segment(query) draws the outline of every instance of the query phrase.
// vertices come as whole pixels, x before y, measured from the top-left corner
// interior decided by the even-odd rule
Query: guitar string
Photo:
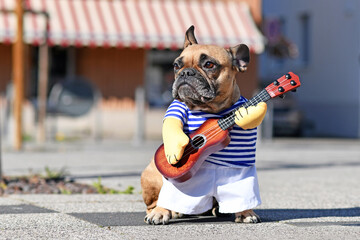
[[[230,115],[237,111],[239,108],[243,107],[243,105],[250,105],[246,107],[248,107],[252,105],[255,105],[257,101],[257,103],[265,100],[266,93],[260,93],[253,98],[247,102],[243,103],[243,104],[237,108],[233,110],[228,114],[226,115]],[[202,132],[202,134],[206,134],[207,132],[211,131],[215,128],[218,127],[218,123],[216,122],[213,127],[210,128],[206,131]],[[225,117],[224,123],[227,124],[232,122],[232,119],[227,120]],[[251,100],[257,100],[254,102]],[[260,99],[258,100],[255,99],[258,98]]]
[[[240,108],[244,106],[243,105],[248,105],[247,107],[254,105],[262,101],[266,100],[266,99],[268,95],[264,92],[263,92],[261,93],[260,93],[253,98],[247,102],[243,103],[242,105],[237,108],[231,111],[228,115],[233,114]],[[207,135],[206,134],[210,131],[212,131],[218,127],[219,127],[219,124],[216,122],[214,125],[207,130],[199,134]],[[225,125],[230,123],[234,120],[230,119],[226,119],[225,117],[224,123]],[[197,143],[202,143],[203,141],[201,140],[197,140],[199,141],[193,141],[192,144],[198,147]],[[207,139],[211,140],[214,134],[207,136]],[[220,132],[223,131],[220,126]],[[215,134],[216,135],[219,133],[217,133]],[[259,98],[259,100],[256,99]],[[256,101],[253,101],[254,100]]]
[[[255,96],[247,102],[244,103],[240,106],[234,110],[232,110],[229,114],[229,115],[234,113],[235,112],[244,105],[248,105],[246,108],[253,105],[265,100],[265,101],[270,100],[271,96],[270,95],[270,99],[265,99],[268,98],[270,94],[266,91],[266,92],[262,90],[259,94]],[[220,133],[223,131],[220,126],[220,128],[216,131],[212,132],[212,134],[206,137],[207,141],[208,141],[215,137]],[[204,135],[210,131],[212,131],[218,127],[218,123],[216,122],[208,130],[203,132],[197,135],[203,134]],[[191,143],[192,145],[196,147],[200,147],[203,143],[204,141],[200,139],[201,140],[196,140]],[[191,154],[192,154],[192,152],[198,150],[196,149],[190,149],[185,152],[184,152],[182,157],[186,157]],[[232,122],[234,120],[230,119],[228,121],[225,117],[225,123],[227,124]],[[288,86],[290,84],[285,84],[284,87]],[[283,82],[287,80],[289,79],[284,79]],[[278,87],[276,86],[277,87],[272,87],[274,88]],[[259,98],[259,100],[256,99]],[[195,137],[198,135],[194,136]]]
[[[258,103],[263,101],[267,101],[265,100],[268,99],[268,95],[266,93],[262,92],[247,102],[243,104],[239,107],[230,112],[229,116],[233,116],[237,110],[238,111],[243,105],[247,105],[246,108],[250,106],[256,105]],[[225,116],[225,119],[223,123],[225,125],[229,124],[233,122],[233,118],[228,117],[227,119]],[[218,131],[219,132],[214,132],[214,134],[208,136],[209,141],[212,138],[222,131],[221,126],[218,126],[220,127]],[[219,125],[216,121],[215,127],[217,127],[216,125]],[[201,139],[200,141],[202,142]]]
[[[235,112],[244,105],[250,105],[246,107],[248,107],[252,105],[255,105],[259,103],[260,102],[270,100],[272,97],[271,96],[265,88],[266,91],[264,91],[262,90],[259,94],[254,97],[247,102],[246,102],[242,105],[236,109],[231,112]],[[284,87],[288,87],[287,86],[292,84],[289,83],[281,85]],[[257,101],[256,98],[259,98]],[[253,100],[256,100],[254,103]],[[266,98],[271,97],[268,99]],[[275,97],[277,97],[276,95]]]
[[[194,148],[191,148],[184,152],[182,158],[185,157],[186,157],[193,153],[205,143],[205,141],[209,141],[214,138],[224,130],[216,123],[214,125],[206,131],[199,134],[205,134],[205,136],[207,132],[212,131],[210,135],[206,136],[206,139],[204,140],[201,139],[193,141],[191,144],[192,144]],[[259,95],[260,101],[262,100],[260,97],[264,95]],[[213,130],[217,128],[217,127],[219,128],[215,131]],[[270,98],[266,97],[268,98],[267,100],[271,99],[271,96]],[[227,120],[232,122],[234,120]],[[191,139],[193,139],[197,136],[195,136]],[[239,108],[243,106],[243,105],[239,107]],[[253,99],[256,100],[256,98]],[[247,103],[249,103],[248,101]]]
[[[232,110],[229,114],[229,115],[234,113],[235,112],[244,105],[249,105],[244,107],[246,107],[246,108],[250,106],[258,104],[260,102],[270,100],[271,98],[270,94],[266,91],[262,90],[262,91],[247,102],[246,102],[234,110]],[[232,119],[227,120],[226,117],[224,123],[227,124],[232,122]],[[207,132],[212,130],[215,128],[211,128],[207,131],[203,132],[203,134],[207,133]],[[285,87],[290,84],[287,84],[283,85]],[[218,124],[214,124],[215,126],[216,128]],[[201,140],[198,141],[202,142]],[[258,97],[258,101],[257,99]]]
[[[254,105],[262,101],[266,100],[267,97],[268,99],[268,93],[262,91],[247,102],[244,103],[240,106],[234,110],[232,110],[229,114],[229,115],[235,112],[240,108],[247,104],[248,105],[247,107]],[[205,135],[209,132],[211,132],[210,135],[206,136],[206,140],[209,141],[215,137],[223,131],[217,122],[207,130],[193,137],[194,138],[200,134]],[[198,148],[202,145],[204,141],[201,139],[191,142],[191,143],[194,147]],[[184,152],[182,157],[186,157],[191,154],[192,154],[192,152],[198,150],[196,149],[190,149]],[[230,119],[229,120],[225,119],[224,123],[227,124],[232,122],[234,120]],[[215,131],[214,130],[219,127],[220,128]],[[259,100],[256,99],[259,98]]]
[[[240,106],[234,110],[230,111],[231,112],[227,115],[232,115],[244,105],[249,105],[245,108],[252,106],[259,103],[260,102],[270,100],[271,96],[270,95],[270,99],[265,99],[268,98],[270,94],[268,92],[265,87],[265,89],[248,101],[244,103]],[[212,131],[215,129],[220,125],[216,122],[207,130],[195,136],[193,137],[195,137],[201,134],[204,135],[211,131],[213,133],[206,137],[207,141],[208,141],[212,139],[222,132],[221,126],[217,131]],[[204,140],[200,139],[192,142],[191,143],[194,147],[198,148],[199,147],[203,144]],[[181,158],[186,157],[198,149],[190,149],[183,153],[183,157]],[[228,119],[225,117],[224,123],[227,124],[231,123],[234,119]],[[281,86],[274,86],[267,88],[272,90],[276,88],[278,88]],[[283,79],[280,85],[285,81],[289,79]],[[284,87],[288,86],[290,84],[284,84],[286,85],[281,85]],[[258,100],[256,99],[259,98]]]
[[[269,100],[268,98],[270,94],[268,92],[262,91],[257,95],[255,96],[247,102],[246,102],[234,110],[229,113],[228,115],[232,114],[232,115],[240,108],[244,106],[242,105],[249,105],[244,107],[246,107],[246,108],[250,106],[258,104],[260,102]],[[211,127],[206,131],[199,134],[205,134],[209,131],[211,131],[215,128],[216,128],[218,124],[217,123],[212,127]],[[225,117],[224,123],[225,125],[232,122],[234,120],[230,119],[228,121]],[[193,143],[195,146],[196,142],[196,141],[194,141]],[[202,142],[202,140],[199,140],[199,142]]]

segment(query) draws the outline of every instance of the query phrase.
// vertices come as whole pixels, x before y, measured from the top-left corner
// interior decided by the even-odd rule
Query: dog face
[[[194,35],[194,27],[192,26],[186,32],[184,44],[184,50],[174,62],[175,80],[173,84],[172,93],[174,98],[184,102],[192,110],[199,110],[212,113],[217,113],[229,107],[237,101],[240,96],[240,92],[235,79],[236,73],[245,71],[249,62],[249,50],[247,46],[243,44],[234,47],[227,50],[218,46],[210,45],[199,45]]]

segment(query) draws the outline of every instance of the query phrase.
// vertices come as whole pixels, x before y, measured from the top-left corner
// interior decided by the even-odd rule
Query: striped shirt
[[[227,147],[217,152],[210,155],[206,160],[208,162],[223,166],[239,168],[251,166],[255,164],[255,158],[257,134],[257,128],[245,130],[235,124],[230,133],[231,141]],[[182,121],[184,133],[189,134],[197,129],[208,119],[217,118],[221,118],[240,106],[248,100],[241,96],[240,99],[231,107],[217,114],[213,114],[200,111],[191,111],[184,103],[177,100],[174,100],[168,108],[164,118],[173,117],[180,119]]]

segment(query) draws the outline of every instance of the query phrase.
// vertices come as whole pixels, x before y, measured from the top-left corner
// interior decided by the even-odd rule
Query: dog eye
[[[180,66],[176,63],[174,63],[173,66],[175,70],[179,70],[180,68]]]
[[[204,67],[210,69],[214,67],[215,65],[215,64],[209,61],[205,63]]]

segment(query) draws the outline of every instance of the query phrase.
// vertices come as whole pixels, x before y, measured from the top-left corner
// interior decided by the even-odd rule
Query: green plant
[[[64,167],[59,170],[51,170],[47,165],[45,168],[45,175],[44,177],[48,179],[56,179],[63,178],[67,173],[67,171],[65,167]]]
[[[28,142],[33,141],[33,137],[29,134],[23,134],[22,136],[22,140],[26,142]]]
[[[133,194],[134,187],[132,186],[128,186],[126,190],[118,192],[121,194]]]
[[[93,182],[92,186],[96,188],[94,189],[96,189],[98,193],[102,194],[106,194],[107,193],[106,189],[101,183],[101,177],[98,177],[98,181],[97,182]]]
[[[68,195],[72,194],[72,192],[70,190],[63,188],[61,190],[60,188],[61,194]]]
[[[108,188],[102,185],[101,181],[101,177],[98,177],[98,180],[95,182],[93,182],[92,186],[95,187],[95,188],[99,194],[133,194],[134,188],[133,186],[128,186],[124,191],[120,191],[113,189]]]

